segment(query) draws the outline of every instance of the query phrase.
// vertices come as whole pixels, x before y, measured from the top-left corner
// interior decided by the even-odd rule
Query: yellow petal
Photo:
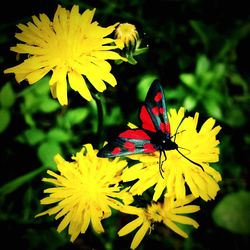
[[[104,232],[104,228],[102,227],[101,220],[99,216],[98,210],[94,209],[96,208],[94,207],[89,209],[91,209],[91,223],[93,227],[93,228],[97,233],[101,233]]]
[[[186,206],[178,207],[173,209],[173,210],[175,214],[185,214],[192,213],[196,212],[200,210],[200,207],[196,205],[188,205]]]
[[[57,229],[58,232],[61,232],[67,227],[71,220],[72,216],[72,211],[69,211],[66,215],[62,220],[59,225]]]
[[[43,69],[39,69],[27,75],[26,78],[30,84],[32,84],[36,82],[42,78],[48,73],[50,69],[48,68],[41,68]]]
[[[79,92],[81,96],[87,100],[87,101],[91,101],[92,99],[92,97],[84,79],[81,75],[73,71],[74,72],[69,72],[68,75],[69,83],[72,89]]]
[[[186,233],[182,230],[173,222],[169,219],[164,219],[164,221],[163,221],[165,225],[169,227],[169,228],[181,236],[185,238],[189,238],[188,237],[187,233]]]
[[[121,229],[118,231],[118,235],[121,236],[127,235],[128,234],[134,230],[138,227],[143,223],[143,219],[140,217],[139,217],[134,220],[130,222]]]
[[[136,233],[132,241],[131,245],[131,249],[134,249],[138,247],[138,246],[141,242],[145,235],[149,229],[150,227],[150,223],[147,221],[145,221],[141,227]]]
[[[103,79],[102,81],[98,72],[95,73],[97,74],[91,74],[93,73],[86,75],[86,76],[91,83],[96,89],[97,91],[102,92],[106,89],[106,85],[104,84]]]
[[[89,225],[91,218],[91,216],[88,210],[86,210],[85,212],[84,210],[83,221],[82,219],[81,233],[85,233]]]
[[[56,68],[54,71],[50,80],[50,84],[52,85],[55,84],[54,89],[55,87],[55,93],[54,93],[58,99],[60,104],[62,105],[66,105],[68,104],[67,93],[67,88],[66,73],[65,69]]]
[[[195,226],[193,227],[198,228],[199,224],[194,220],[191,218],[186,216],[176,215],[171,215],[169,218],[173,221],[183,224]]]
[[[91,22],[95,13],[95,9],[96,11],[95,7],[93,10],[88,10],[90,9],[85,10],[83,14],[81,16],[81,22],[83,23],[83,27],[85,23],[86,24],[92,23]]]

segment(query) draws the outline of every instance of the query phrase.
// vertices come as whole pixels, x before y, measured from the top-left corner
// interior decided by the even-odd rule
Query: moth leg
[[[163,163],[167,160],[167,156],[166,155],[165,150],[160,150],[159,163],[159,171],[162,178],[164,179],[163,173],[164,171],[162,167]],[[162,162],[161,155],[162,157],[162,152],[164,156],[164,160]]]

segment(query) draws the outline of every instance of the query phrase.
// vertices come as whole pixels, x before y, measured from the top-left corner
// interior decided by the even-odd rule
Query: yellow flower
[[[115,38],[117,39],[117,43],[120,43],[121,45],[122,50],[120,51],[120,55],[123,57],[127,58],[127,62],[133,65],[134,65],[138,62],[134,59],[134,56],[136,56],[146,52],[148,49],[148,47],[140,48],[141,42],[141,40],[138,33],[135,25],[128,23],[122,23],[118,25],[115,31]],[[120,63],[123,61],[121,60],[117,60],[116,63]]]
[[[43,190],[50,195],[40,201],[42,205],[55,204],[52,207],[36,216],[46,215],[44,214],[52,215],[56,214],[55,219],[63,218],[57,229],[59,233],[68,226],[68,232],[71,237],[71,241],[74,241],[80,233],[85,233],[90,223],[91,223],[94,230],[98,233],[102,233],[104,230],[100,221],[111,216],[111,208],[119,210],[124,206],[131,203],[133,199],[126,189],[120,190],[119,183],[121,181],[120,174],[123,169],[127,164],[126,160],[120,161],[117,158],[112,161],[108,159],[101,159],[96,156],[96,152],[90,144],[86,144],[76,156],[72,157],[73,161],[69,162],[63,159],[60,155],[56,155],[55,158],[59,174],[51,171],[46,171],[52,178],[43,178],[44,182],[52,183],[55,187]]]
[[[209,118],[197,132],[198,116],[197,112],[194,117],[190,117],[184,118],[184,107],[178,111],[170,109],[169,120],[172,133],[171,135],[172,139],[179,147],[179,151],[191,161],[187,160],[176,150],[166,151],[166,161],[162,155],[162,159],[163,163],[162,168],[163,179],[160,174],[159,169],[159,151],[152,154],[147,154],[133,155],[131,158],[139,160],[143,164],[138,164],[124,170],[123,173],[123,181],[130,181],[135,180],[136,182],[130,189],[133,195],[140,195],[150,187],[154,186],[154,193],[153,200],[157,201],[163,193],[167,197],[175,196],[180,201],[186,198],[186,184],[195,198],[200,197],[206,201],[214,199],[219,189],[218,183],[221,179],[221,175],[216,170],[209,166],[209,163],[213,163],[219,161],[219,150],[218,146],[219,142],[216,137],[221,128],[220,126],[215,126],[215,119]],[[192,161],[201,164],[202,168],[191,162]],[[179,125],[183,117],[184,119],[180,126]],[[179,126],[177,134],[176,131]]]
[[[115,37],[121,41],[124,47],[129,48],[135,48],[136,46],[136,44],[139,38],[139,35],[136,29],[135,25],[128,23],[122,23],[116,28],[115,33]]]
[[[185,238],[188,237],[187,233],[182,230],[176,223],[191,225],[196,228],[199,226],[197,222],[191,218],[181,214],[186,214],[193,213],[200,210],[200,207],[196,205],[187,205],[195,199],[192,195],[187,195],[184,199],[182,203],[178,202],[172,197],[165,197],[164,202],[153,203],[145,208],[138,208],[130,206],[127,206],[122,212],[129,214],[137,215],[138,217],[134,220],[130,222],[121,229],[119,230],[118,235],[123,236],[128,234],[137,228],[139,228],[134,237],[131,244],[131,249],[136,249],[143,239],[147,232],[150,232],[153,227],[155,223],[162,223],[178,234]]]
[[[17,66],[6,69],[3,73],[14,73],[18,83],[26,79],[31,85],[39,80],[49,72],[52,71],[52,75],[49,83],[51,92],[53,97],[58,99],[61,105],[68,105],[67,90],[67,81],[71,88],[79,93],[84,98],[89,101],[93,100],[86,81],[87,80],[92,84],[97,91],[102,92],[106,89],[105,81],[114,87],[117,83],[115,77],[110,73],[111,69],[111,65],[105,60],[125,60],[120,55],[112,50],[117,49],[116,40],[105,37],[113,32],[118,23],[106,28],[99,26],[97,22],[92,22],[95,10],[87,10],[80,14],[78,6],[74,5],[70,12],[60,6],[59,5],[52,21],[44,14],[40,14],[39,18],[35,16],[31,17],[34,23],[30,22],[26,25],[19,23],[18,27],[22,32],[16,34],[16,38],[22,42],[11,48],[12,51],[22,54],[27,54],[28,58],[23,62]]]

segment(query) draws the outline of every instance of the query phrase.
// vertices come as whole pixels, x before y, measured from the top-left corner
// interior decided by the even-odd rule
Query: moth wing
[[[158,131],[160,131],[166,135],[166,138],[170,138],[170,126],[168,118],[167,111],[166,101],[163,88],[158,80],[155,80],[151,85],[147,94],[145,101],[140,110],[139,116],[141,123],[141,124],[142,129],[148,130],[154,133]]]
[[[99,151],[97,155],[99,157],[109,158],[110,157],[123,156],[135,154],[146,153],[151,153],[156,151],[156,149],[152,143],[150,143],[150,137],[144,130],[140,129],[128,129],[118,135],[119,136],[112,141],[108,143],[102,148]]]

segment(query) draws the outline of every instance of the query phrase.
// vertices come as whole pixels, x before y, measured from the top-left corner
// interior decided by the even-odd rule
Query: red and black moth
[[[128,129],[120,133],[114,140],[107,143],[104,147],[100,149],[97,155],[99,157],[107,158],[121,156],[125,156],[135,154],[143,154],[152,153],[158,151],[160,152],[159,163],[160,174],[162,175],[162,164],[167,158],[165,151],[176,150],[186,159],[196,165],[202,168],[202,166],[188,158],[181,152],[179,150],[180,147],[175,143],[176,134],[178,133],[178,129],[182,121],[180,123],[175,134],[171,136],[170,124],[168,119],[165,95],[162,87],[159,81],[155,80],[151,85],[147,94],[145,101],[141,107],[139,114],[140,124],[139,128],[133,129]],[[162,162],[162,155],[164,156],[164,160]]]

